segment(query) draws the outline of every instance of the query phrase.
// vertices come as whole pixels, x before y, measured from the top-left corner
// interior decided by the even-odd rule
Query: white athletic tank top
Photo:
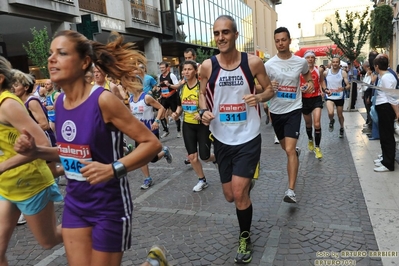
[[[241,53],[241,63],[235,70],[226,70],[221,68],[215,56],[211,57],[212,65],[212,73],[207,85],[207,105],[216,118],[210,124],[210,130],[216,138],[221,142],[228,145],[239,145],[247,142],[253,139],[260,134],[260,119],[259,104],[254,107],[249,107],[242,99],[244,95],[251,94],[255,94],[255,86],[254,79],[248,65],[248,55],[245,53]]]
[[[338,89],[343,87],[342,85],[343,79],[342,75],[342,71],[341,69],[336,73],[335,74],[331,72],[331,69],[329,69],[327,73],[326,79],[327,87],[330,91],[332,93],[330,96],[326,95],[326,98],[332,100],[339,100],[343,99],[344,95],[344,93],[343,91],[339,92]]]

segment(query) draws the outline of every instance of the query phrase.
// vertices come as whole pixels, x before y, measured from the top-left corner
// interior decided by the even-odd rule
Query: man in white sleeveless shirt
[[[344,96],[344,91],[350,89],[350,84],[348,80],[347,72],[345,70],[341,70],[340,65],[340,58],[336,57],[332,59],[332,63],[331,68],[325,71],[324,74],[326,81],[327,88],[326,93],[326,102],[328,114],[330,121],[329,126],[329,130],[331,133],[334,129],[334,125],[335,121],[334,116],[334,105],[336,106],[338,119],[339,119],[340,126],[339,137],[342,138],[344,134],[344,118],[343,114]]]
[[[224,195],[227,201],[235,203],[237,216],[240,228],[239,245],[235,259],[236,263],[245,264],[251,262],[253,252],[250,237],[250,231],[252,220],[252,205],[249,194],[253,178],[257,178],[256,173],[258,169],[261,149],[260,118],[259,102],[265,102],[275,95],[271,87],[270,81],[265,72],[261,59],[255,56],[239,52],[236,48],[235,41],[238,37],[237,26],[232,16],[222,15],[217,18],[213,27],[214,38],[220,53],[203,62],[201,69],[200,94],[199,104],[201,109],[200,114],[205,125],[209,125],[214,138],[214,150],[218,167]],[[257,79],[261,87],[257,87],[259,94],[255,88],[254,78]]]

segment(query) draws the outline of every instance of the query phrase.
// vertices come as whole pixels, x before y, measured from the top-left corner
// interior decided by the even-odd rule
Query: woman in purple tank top
[[[140,85],[136,80],[135,70],[142,71],[137,65],[146,61],[140,53],[133,49],[133,43],[123,43],[123,38],[115,32],[112,43],[105,44],[90,41],[81,34],[74,31],[65,30],[56,33],[50,47],[50,54],[48,64],[51,80],[62,88],[64,92],[59,96],[55,106],[57,117],[56,126],[57,148],[37,147],[28,133],[18,139],[16,149],[23,154],[37,153],[43,159],[61,161],[68,181],[62,223],[62,234],[69,266],[87,265],[106,266],[120,265],[124,251],[130,248],[131,242],[132,215],[133,207],[127,177],[127,173],[148,163],[162,148],[161,144],[145,125],[135,118],[119,99],[113,94],[101,87],[85,82],[84,76],[94,64],[110,75],[121,80],[129,89]],[[133,152],[123,157],[123,133],[140,144]]]

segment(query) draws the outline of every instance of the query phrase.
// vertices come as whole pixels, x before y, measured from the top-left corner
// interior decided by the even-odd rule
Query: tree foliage
[[[28,58],[31,60],[34,65],[38,66],[41,72],[45,78],[49,78],[49,74],[47,66],[48,65],[47,60],[50,47],[51,40],[49,38],[46,26],[41,30],[36,30],[36,28],[31,28],[31,32],[33,36],[33,41],[31,42],[28,41],[28,45],[22,45],[27,54]]]
[[[203,61],[209,58],[214,54],[214,50],[213,49],[209,50],[205,50],[200,48],[197,48],[196,53],[196,59],[197,63],[203,64],[202,63]]]
[[[375,8],[371,13],[370,40],[370,46],[373,48],[383,48],[387,47],[392,39],[393,35],[393,26],[392,22],[393,18],[393,12],[392,8],[388,5],[380,5]]]
[[[330,24],[331,31],[325,34],[329,38],[342,50],[344,56],[349,59],[350,63],[357,59],[360,54],[361,49],[364,45],[369,37],[370,31],[369,25],[370,23],[370,18],[368,17],[369,9],[367,8],[361,15],[360,12],[350,12],[346,11],[344,20],[342,20],[338,11],[335,12],[335,16],[338,28],[338,31],[335,30],[331,21],[325,21]]]
[[[340,60],[344,59],[344,56],[340,53],[337,52],[337,49],[334,49],[331,45],[326,51],[326,55],[329,60],[331,60],[336,57],[340,58]]]

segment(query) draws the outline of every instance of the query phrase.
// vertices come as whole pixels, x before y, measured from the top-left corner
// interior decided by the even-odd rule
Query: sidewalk
[[[365,112],[365,108],[359,108],[357,112],[344,112],[346,133],[354,162],[357,171],[373,229],[377,242],[380,251],[394,251],[399,252],[399,164],[396,164],[394,172],[377,173],[373,171],[374,163],[373,161],[381,151],[379,140],[369,140],[366,134],[362,134],[362,126],[365,122],[361,113]],[[399,257],[394,258],[382,257],[383,265],[399,265]]]

